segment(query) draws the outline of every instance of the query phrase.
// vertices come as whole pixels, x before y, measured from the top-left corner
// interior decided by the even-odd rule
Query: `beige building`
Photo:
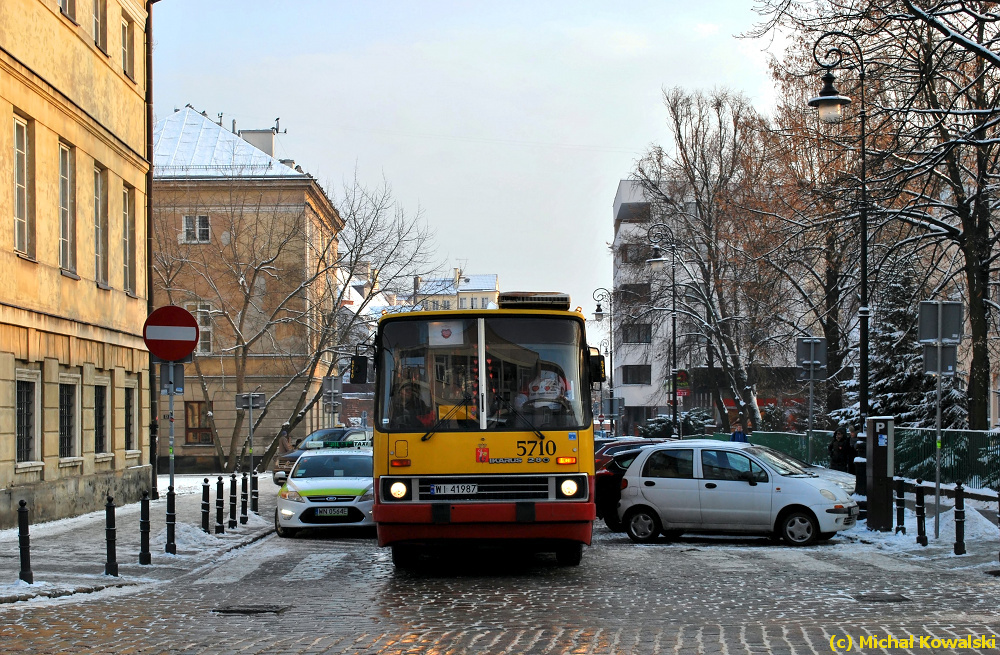
[[[15,525],[18,500],[27,500],[33,522],[102,509],[108,492],[120,503],[134,501],[150,482],[148,443],[148,355],[140,335],[147,312],[145,238],[146,113],[143,57],[146,14],[143,3],[133,0],[3,0],[0,4],[0,124],[0,212],[7,224],[0,232],[0,528]]]
[[[498,276],[494,274],[483,274],[467,275],[460,268],[455,268],[451,277],[425,279],[418,277],[414,279],[414,288],[413,305],[428,310],[487,309],[497,307],[499,288]]]
[[[256,392],[264,395],[267,412],[255,411],[255,418],[265,417],[254,429],[254,454],[258,458],[286,422],[300,411],[303,400],[313,398],[329,365],[329,356],[309,368],[331,325],[337,285],[337,235],[344,223],[319,184],[292,161],[273,158],[274,130],[246,130],[237,134],[188,106],[157,121],[154,131],[154,304],[185,306],[197,318],[201,331],[193,363],[186,366],[185,396],[175,399],[175,469],[184,471],[217,469],[219,460],[230,466],[248,442],[248,415],[237,407],[237,395]],[[317,402],[290,433],[294,440],[330,423],[331,418]],[[166,424],[159,433],[160,472],[167,470],[168,438]]]

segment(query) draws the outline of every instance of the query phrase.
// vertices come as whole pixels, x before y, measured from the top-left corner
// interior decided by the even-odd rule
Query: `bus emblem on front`
[[[489,447],[477,447],[476,452],[476,463],[489,463]]]

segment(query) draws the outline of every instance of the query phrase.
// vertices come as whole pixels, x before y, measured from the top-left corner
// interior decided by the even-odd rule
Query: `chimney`
[[[264,130],[241,130],[239,134],[243,139],[252,145],[270,156],[274,155],[274,132],[271,128]]]
[[[418,292],[421,285],[422,280],[420,276],[413,276],[413,298],[414,304],[416,304]]]
[[[292,159],[280,159],[279,161],[283,164],[290,168],[295,169],[296,167],[295,161]]]
[[[458,268],[453,268],[454,274],[453,279],[456,290],[457,291],[461,278],[462,271]]]

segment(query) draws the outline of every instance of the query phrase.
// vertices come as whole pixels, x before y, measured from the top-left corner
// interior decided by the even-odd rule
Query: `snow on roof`
[[[298,171],[282,163],[188,106],[156,122],[154,129],[154,177],[161,178],[195,177],[199,178],[244,177],[307,178],[307,174]]]
[[[417,293],[419,295],[453,295],[460,292],[487,291],[496,291],[498,287],[498,274],[463,275],[459,279],[458,289],[456,289],[454,278],[429,278],[422,281]]]
[[[459,286],[459,292],[470,291],[476,291],[485,290],[494,291],[498,289],[498,276],[495,274],[481,274],[477,275],[462,276]]]

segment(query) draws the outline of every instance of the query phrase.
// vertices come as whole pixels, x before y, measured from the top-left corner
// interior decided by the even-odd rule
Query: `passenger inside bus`
[[[430,407],[420,396],[419,388],[413,382],[407,382],[398,386],[390,404],[389,423],[390,428],[399,429],[412,429],[417,430],[429,427],[434,423],[434,415]]]

